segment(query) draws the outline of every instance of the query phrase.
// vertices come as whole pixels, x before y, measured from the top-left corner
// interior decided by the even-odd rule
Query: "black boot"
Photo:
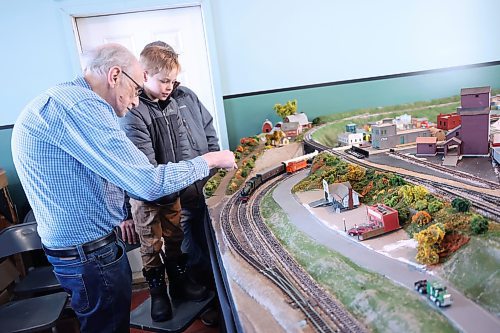
[[[191,279],[187,273],[185,262],[185,259],[182,259],[176,262],[171,262],[167,263],[166,268],[167,273],[169,281],[169,288],[170,296],[174,299],[181,299],[193,301],[202,301],[208,297],[208,292],[207,288],[203,286],[198,284]]]
[[[163,266],[159,266],[148,270],[143,269],[143,274],[147,281],[149,286],[151,297],[151,317],[154,322],[160,322],[170,320],[172,317],[172,308],[165,280],[165,271]]]

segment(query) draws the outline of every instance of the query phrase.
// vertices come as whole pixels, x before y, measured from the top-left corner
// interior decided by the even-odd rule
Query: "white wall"
[[[308,1],[286,0],[214,0],[212,4],[214,19],[214,28],[219,60],[223,94],[227,95],[351,79],[465,65],[500,60],[500,1],[496,0],[312,0]]]

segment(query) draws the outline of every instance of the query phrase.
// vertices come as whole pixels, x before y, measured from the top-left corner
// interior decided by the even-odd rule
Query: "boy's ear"
[[[147,82],[148,74],[147,70],[146,72],[145,70],[143,73],[144,78],[144,82]]]

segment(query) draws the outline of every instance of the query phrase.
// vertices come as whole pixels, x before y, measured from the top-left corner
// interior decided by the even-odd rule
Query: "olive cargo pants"
[[[153,267],[158,267],[162,265],[160,254],[163,245],[165,245],[165,256],[168,261],[177,261],[182,255],[181,247],[183,239],[183,232],[180,225],[181,211],[180,199],[178,198],[171,203],[160,205],[136,200],[131,198],[130,203],[136,231],[139,236],[141,246],[140,250],[144,269],[147,270]]]

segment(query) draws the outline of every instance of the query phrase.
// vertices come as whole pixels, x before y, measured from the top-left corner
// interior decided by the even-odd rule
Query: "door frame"
[[[68,55],[71,60],[71,66],[74,76],[81,74],[80,55],[79,57],[80,47],[77,43],[76,24],[76,17],[84,17],[102,15],[121,14],[133,12],[137,12],[157,10],[165,10],[183,7],[199,6],[201,10],[203,28],[204,28],[207,51],[209,59],[209,69],[211,81],[213,89],[213,96],[215,108],[214,113],[217,117],[218,125],[219,142],[222,149],[229,149],[229,146],[222,92],[220,81],[220,72],[217,59],[217,55],[215,43],[215,35],[213,29],[213,22],[210,5],[208,0],[196,0],[192,1],[186,0],[138,0],[131,2],[125,2],[117,0],[109,0],[105,2],[100,2],[86,3],[84,0],[79,3],[65,3],[61,0],[53,0],[59,8],[61,14],[64,33],[64,40],[68,48]]]

